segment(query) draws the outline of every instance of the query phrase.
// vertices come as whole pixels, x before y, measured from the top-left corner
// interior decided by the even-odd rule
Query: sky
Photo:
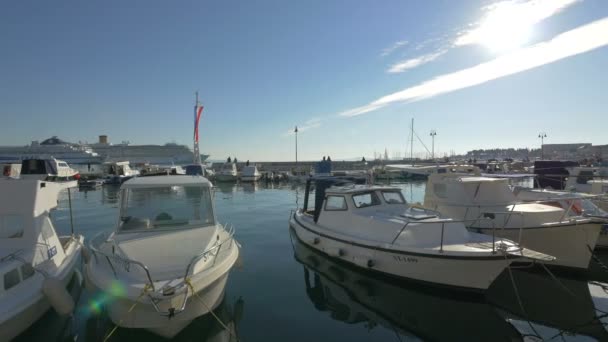
[[[608,78],[608,0],[530,0],[504,1],[448,0],[416,1],[323,0],[293,1],[268,0],[252,1],[114,1],[0,1],[0,145],[23,145],[55,135],[67,141],[95,142],[102,133],[112,142],[129,141],[134,144],[173,142],[192,145],[194,93],[198,90],[204,108],[200,126],[201,151],[218,160],[235,156],[242,160],[273,161],[295,160],[294,126],[298,125],[298,159],[316,161],[329,154],[333,160],[369,157],[387,150],[390,157],[409,156],[410,125],[414,118],[414,155],[425,156],[432,150],[431,130],[436,131],[434,154],[441,155],[483,148],[539,148],[539,133],[546,133],[545,143],[576,143],[607,144],[608,102],[605,83]]]

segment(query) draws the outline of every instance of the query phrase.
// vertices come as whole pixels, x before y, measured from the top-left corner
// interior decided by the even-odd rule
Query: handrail
[[[485,217],[479,217],[475,219],[465,220],[455,220],[448,218],[440,218],[439,216],[437,220],[429,221],[407,221],[398,232],[395,237],[392,241],[390,245],[393,245],[410,223],[425,224],[437,224],[441,223],[440,251],[440,253],[443,253],[443,248],[445,228],[445,224],[460,223],[464,224],[466,229],[468,223],[473,223],[478,222],[484,220],[490,220],[492,223],[492,251],[496,252],[495,225],[492,219]]]
[[[148,268],[146,265],[138,261],[123,257],[115,254],[111,254],[100,251],[91,244],[89,246],[91,251],[93,254],[97,263],[99,262],[97,255],[98,254],[104,257],[110,266],[113,272],[115,277],[117,277],[116,269],[110,259],[112,259],[122,266],[125,271],[130,272],[130,264],[134,264],[142,268],[145,272],[149,282],[149,284],[152,288],[153,291],[156,291],[153,281]],[[93,241],[99,238],[104,233],[102,233],[92,239]]]
[[[226,230],[228,234],[228,237],[222,241],[215,244],[211,247],[200,253],[192,258],[187,266],[184,278],[185,279],[187,278],[190,272],[191,267],[202,258],[204,257],[206,258],[213,250],[217,249],[217,252],[213,255],[215,264],[215,259],[219,253],[219,251],[222,245],[230,240],[232,243],[235,230],[233,225],[230,225],[230,227],[227,231],[225,226],[222,226],[224,230]],[[220,240],[215,240],[218,241]]]
[[[153,291],[156,291],[152,277],[148,268],[144,263],[115,254],[111,254],[100,251],[91,244],[90,243],[90,248],[95,258],[96,262],[98,262],[97,254],[104,256],[112,269],[115,276],[117,276],[114,265],[111,260],[113,260],[122,267],[125,271],[130,272],[128,264],[134,264],[140,267],[144,270],[149,283]],[[209,255],[213,250],[217,249],[225,243],[229,241],[233,241],[233,237],[235,230],[232,224],[227,231],[229,235],[225,240],[215,244],[211,247],[196,255],[191,259],[186,269],[184,280],[188,277],[192,265],[201,258]],[[103,233],[91,239],[94,241],[98,239]],[[214,258],[219,254],[219,250],[214,254]],[[226,231],[226,225],[221,227]]]

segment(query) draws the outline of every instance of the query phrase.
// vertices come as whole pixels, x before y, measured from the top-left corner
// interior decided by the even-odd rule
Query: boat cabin
[[[0,196],[0,297],[22,282],[34,276],[34,267],[44,264],[52,264],[56,267],[60,266],[65,258],[64,242],[57,235],[49,215],[50,211],[57,207],[59,193],[63,188],[60,184],[32,179],[5,179],[0,181],[0,191],[11,196]]]
[[[36,179],[50,181],[67,181],[76,180],[79,178],[78,173],[69,166],[66,162],[52,158],[44,158],[39,159],[26,159],[21,162],[20,178],[25,179]]]
[[[104,163],[104,174],[110,176],[132,176],[136,175],[136,171],[130,168],[130,164],[127,160],[122,162],[108,162]]]
[[[365,178],[351,177],[317,177],[307,180],[303,212],[314,216],[314,222],[319,222],[320,217],[324,215],[327,216],[337,212],[356,212],[362,209],[370,207],[375,207],[375,209],[392,209],[391,206],[395,204],[400,204],[399,211],[403,211],[406,203],[399,188],[387,186],[373,186],[365,185]],[[314,201],[313,208],[309,208],[308,203],[311,191],[314,191]]]

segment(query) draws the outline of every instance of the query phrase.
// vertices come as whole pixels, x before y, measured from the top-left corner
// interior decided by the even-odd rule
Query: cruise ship
[[[128,161],[133,165],[148,163],[155,165],[178,165],[189,164],[193,162],[193,152],[188,146],[172,143],[168,143],[164,145],[132,145],[126,142],[118,144],[112,144],[108,142],[108,137],[104,135],[100,135],[98,143],[86,145],[100,155],[108,162],[123,161]],[[209,157],[209,155],[201,155],[202,162]]]
[[[0,146],[0,163],[19,163],[24,159],[31,159],[51,157],[67,162],[71,165],[78,164],[82,165],[89,164],[98,164],[103,161],[103,157],[88,147],[83,145],[66,142],[54,136],[41,142],[33,141],[30,145],[20,146]]]

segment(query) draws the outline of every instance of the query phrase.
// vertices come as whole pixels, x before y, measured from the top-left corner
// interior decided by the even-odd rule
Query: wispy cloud
[[[303,132],[312,129],[320,127],[323,120],[320,118],[312,118],[304,123],[303,125],[297,125],[298,133]],[[294,133],[295,127],[288,130],[282,134],[282,136],[286,136],[293,135]]]
[[[562,11],[568,7],[583,0],[529,0],[527,1],[502,1],[486,6],[484,9],[486,13],[479,22],[470,25],[472,28],[462,31],[460,35],[456,38],[453,44],[455,46],[461,46],[475,44],[484,44],[490,39],[497,40],[515,36],[526,33],[521,30],[526,30],[530,28],[534,25]],[[497,35],[505,35],[505,37],[497,37]]]
[[[608,45],[608,17],[601,19],[555,36],[553,39],[514,51],[487,62],[455,72],[442,75],[417,85],[380,98],[366,105],[348,110],[338,114],[342,116],[355,116],[371,112],[392,104],[402,102],[413,102],[481,84],[554,62]]]
[[[415,45],[413,51],[419,52],[433,42],[435,46],[433,51],[403,60],[388,66],[387,73],[401,73],[428,63],[432,62],[449,51],[450,49],[469,45],[482,44],[497,50],[506,50],[516,47],[527,42],[531,34],[532,27],[538,23],[562,11],[572,5],[583,0],[509,0],[498,2],[487,6],[482,9],[484,13],[480,21],[468,24],[467,28],[460,30],[455,34],[440,37],[430,38]],[[393,51],[390,47],[385,49],[387,55]]]
[[[395,42],[393,45],[392,45],[382,50],[381,54],[380,55],[381,57],[385,57],[389,55],[395,51],[396,50],[408,44],[408,41],[404,40],[400,41]]]
[[[439,50],[435,52],[426,54],[413,58],[398,62],[392,65],[387,71],[389,73],[400,73],[405,71],[433,61],[447,52],[447,50]]]

